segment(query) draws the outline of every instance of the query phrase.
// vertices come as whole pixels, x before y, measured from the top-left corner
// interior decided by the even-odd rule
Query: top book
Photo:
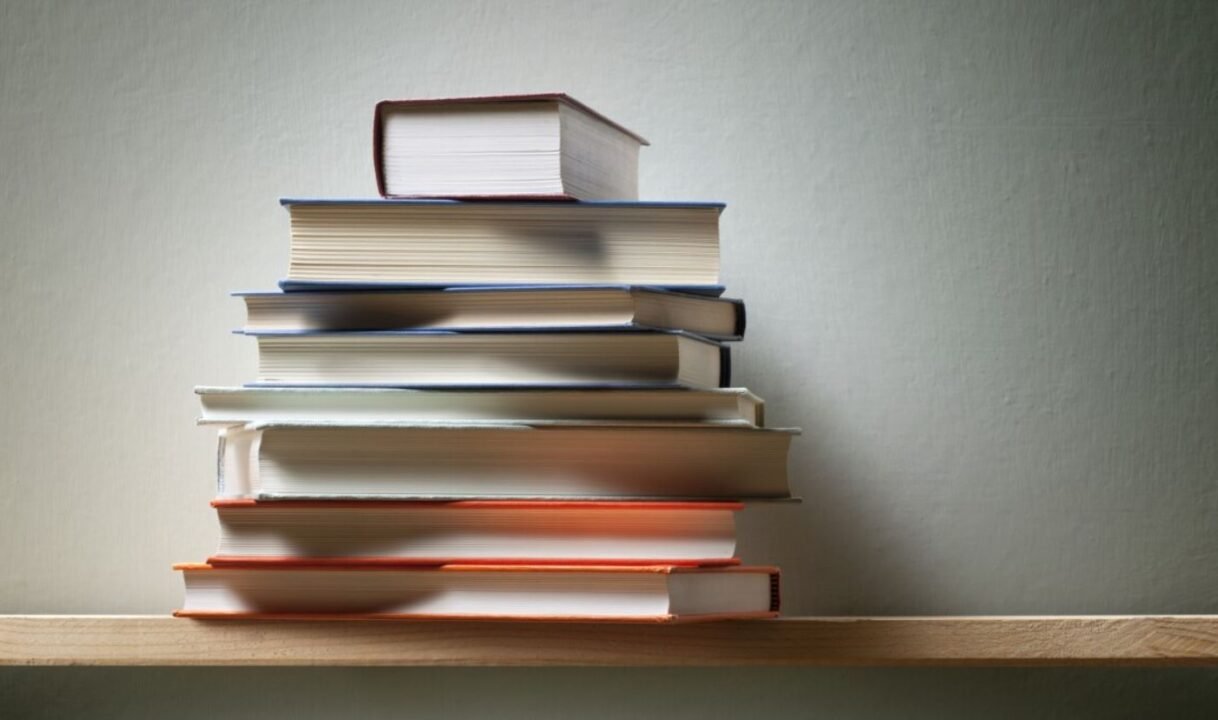
[[[381,101],[375,108],[373,151],[378,191],[386,198],[488,198],[594,200],[636,200],[638,196],[638,151],[648,141],[563,93]]]

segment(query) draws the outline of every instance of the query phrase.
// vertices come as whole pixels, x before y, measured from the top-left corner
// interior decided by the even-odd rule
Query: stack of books
[[[257,341],[258,379],[242,388],[198,388],[203,423],[218,426],[219,551],[204,564],[185,564],[185,617],[472,618],[656,621],[773,616],[779,608],[777,568],[743,566],[736,558],[735,515],[747,500],[788,498],[787,457],[792,430],[765,429],[762,400],[730,383],[729,341],[742,339],[744,304],[719,297],[719,203],[638,202],[637,154],[646,141],[564,94],[381,102],[374,113],[374,152],[379,200],[283,200],[291,219],[291,265],[277,292],[238,293],[248,311],[243,333]]]

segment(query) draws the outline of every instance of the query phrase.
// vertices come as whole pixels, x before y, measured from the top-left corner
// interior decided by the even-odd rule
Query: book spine
[[[374,109],[372,147],[375,180],[378,194],[382,197],[387,198],[383,164],[383,120],[385,100],[377,103]]]
[[[226,494],[225,453],[226,449],[226,439],[225,434],[222,430],[218,435],[218,445],[216,461],[217,493],[217,497],[224,497]]]
[[[741,396],[738,400],[738,405],[741,415],[747,418],[751,418],[753,423],[760,428],[765,427],[765,400],[755,399]]]
[[[249,497],[253,492],[255,483],[253,466],[257,464],[257,458],[261,441],[261,430],[252,429],[248,426],[230,426],[219,430],[218,435],[217,466],[217,497]]]

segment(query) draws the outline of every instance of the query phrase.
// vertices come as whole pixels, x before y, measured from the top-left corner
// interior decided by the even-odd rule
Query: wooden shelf
[[[704,666],[749,665],[887,666],[906,665],[1104,665],[1149,666],[1218,665],[1218,616],[914,617],[817,617],[675,625],[370,621],[354,622],[198,621],[159,616],[66,616],[0,615],[0,665],[225,666]]]

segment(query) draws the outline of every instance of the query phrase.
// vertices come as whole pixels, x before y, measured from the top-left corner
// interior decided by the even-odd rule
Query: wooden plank
[[[0,665],[231,666],[647,666],[817,665],[821,666],[1104,665],[1153,666],[1218,665],[1218,616],[918,617],[826,617],[673,625],[372,621],[354,622],[198,621],[159,616],[0,616]]]

